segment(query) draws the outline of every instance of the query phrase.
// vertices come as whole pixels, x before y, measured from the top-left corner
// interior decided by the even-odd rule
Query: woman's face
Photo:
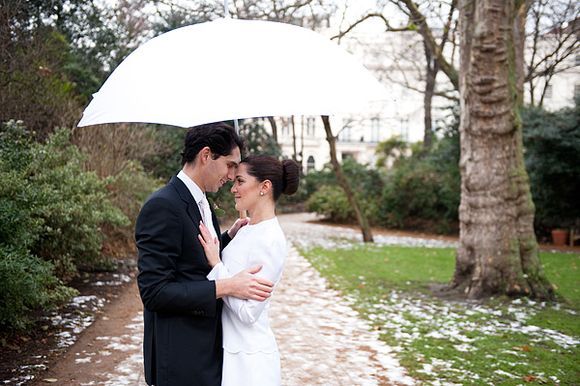
[[[233,193],[235,202],[235,207],[237,211],[247,210],[251,212],[258,202],[261,197],[260,194],[263,184],[256,179],[255,177],[250,175],[247,171],[247,163],[241,163],[237,170],[233,185],[230,191]]]

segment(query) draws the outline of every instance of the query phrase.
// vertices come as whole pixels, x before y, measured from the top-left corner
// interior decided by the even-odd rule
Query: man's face
[[[234,179],[236,171],[241,159],[240,149],[236,146],[229,155],[221,156],[214,160],[210,157],[207,167],[205,177],[205,191],[212,192],[217,192],[226,182]]]

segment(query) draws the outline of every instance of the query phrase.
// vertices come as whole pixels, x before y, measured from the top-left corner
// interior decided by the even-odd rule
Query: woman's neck
[[[275,217],[275,207],[274,203],[268,202],[264,202],[249,210],[250,220],[250,225],[253,225],[263,221],[271,219]]]

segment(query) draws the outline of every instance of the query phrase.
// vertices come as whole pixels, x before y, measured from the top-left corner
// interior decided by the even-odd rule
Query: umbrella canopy
[[[85,110],[78,126],[120,122],[158,123],[184,127],[213,122],[235,119],[269,116],[309,115],[327,115],[360,111],[373,101],[386,100],[388,96],[383,86],[351,55],[322,35],[304,28],[282,23],[252,20],[220,19],[213,21],[179,28],[152,39],[135,50],[111,74]]]

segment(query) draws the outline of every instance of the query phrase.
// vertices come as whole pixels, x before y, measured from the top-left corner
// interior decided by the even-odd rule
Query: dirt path
[[[57,363],[38,379],[33,385],[47,385],[51,383],[61,385],[146,385],[142,379],[141,364],[142,306],[135,280],[128,285],[121,287],[119,297],[113,302],[107,305],[97,317],[94,323],[82,334],[78,340]]]
[[[291,248],[282,281],[273,298],[270,314],[272,325],[281,351],[283,384],[287,386],[304,385],[386,385],[413,384],[413,380],[406,376],[388,347],[378,339],[378,334],[351,309],[346,301],[335,291],[328,289],[325,281],[295,249]],[[125,286],[118,299],[105,307],[103,312],[61,359],[37,379],[33,386],[52,384],[65,385],[127,385],[144,386],[142,367],[142,306],[134,280],[130,285]],[[281,216],[281,223],[291,241],[304,243],[313,240],[325,240],[331,235],[347,238],[356,237],[354,231],[346,231],[324,225],[305,223],[309,216]]]

